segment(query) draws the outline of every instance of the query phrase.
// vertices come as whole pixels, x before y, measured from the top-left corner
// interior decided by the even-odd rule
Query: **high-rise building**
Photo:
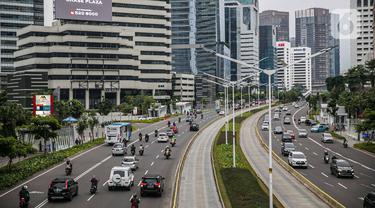
[[[26,107],[30,107],[30,94],[39,88],[58,89],[63,99],[70,98],[80,99],[87,108],[94,108],[97,100],[105,97],[115,104],[119,104],[124,96],[141,94],[153,96],[156,100],[168,101],[172,92],[171,75],[171,40],[170,3],[165,1],[156,1],[146,0],[138,3],[132,0],[112,0],[112,21],[60,20],[51,27],[26,27],[18,34],[20,50],[17,52],[16,73],[8,78],[10,86],[20,88],[11,90],[11,99],[16,100],[25,99],[21,101]],[[38,54],[38,50],[50,52],[46,54]],[[40,73],[35,75],[30,74]]]
[[[311,48],[311,53],[315,53],[323,49],[330,47],[331,41],[331,15],[328,9],[318,8],[311,8],[309,9],[296,11],[295,15],[296,17],[296,47],[307,47]],[[331,64],[330,53],[327,53],[316,57],[312,59],[312,88],[317,90],[322,89],[326,87],[325,81],[331,74]]]
[[[7,1],[2,0],[0,3],[0,42],[1,40],[0,49],[0,73],[9,73],[14,72],[14,52],[18,49],[16,44],[17,38],[16,33],[19,29],[31,24],[39,25],[43,25],[43,0],[14,1]]]
[[[173,72],[172,80],[173,92],[173,97],[177,99],[182,102],[194,102],[195,100],[195,86],[194,75],[190,74],[185,74]]]
[[[357,29],[357,38],[351,41],[351,65],[354,66],[364,64],[371,59],[375,58],[374,53],[374,30],[373,26],[374,20],[374,15],[373,11],[374,7],[374,0],[350,0],[351,9],[356,10],[357,18],[357,23],[356,21]]]
[[[172,37],[171,35],[172,43],[172,71],[180,73],[197,73],[196,64],[196,57],[195,48],[189,46],[195,44],[196,38],[196,0],[171,0],[171,7]]]
[[[341,15],[337,14],[331,13],[331,41],[330,45],[332,46],[336,46],[336,48],[332,49],[330,52],[330,77],[340,76],[340,41],[339,36],[340,36],[339,32],[340,24],[339,20],[340,16]]]
[[[281,41],[276,43],[277,63],[277,68],[281,69],[276,72],[276,76],[275,78],[276,84],[279,90],[285,90],[287,86],[288,82],[288,78],[289,68],[283,68],[291,63],[291,45],[290,43],[285,41]]]
[[[250,65],[259,66],[259,29],[258,25],[259,20],[258,3],[257,1],[250,1],[228,0],[225,3],[225,41],[231,51],[231,57],[235,59],[243,61]],[[231,80],[235,81],[246,76],[253,75],[252,82],[257,83],[259,82],[259,76],[254,69],[242,66],[235,63],[231,63]]]
[[[259,63],[260,68],[263,69],[273,69],[277,68],[277,63],[276,42],[276,26],[260,26],[259,29],[259,59],[261,60],[265,58],[267,58],[266,59]],[[260,77],[260,83],[263,84],[267,84],[268,82],[268,76],[261,72]],[[272,83],[274,83],[274,77],[272,77]]]
[[[307,91],[311,91],[312,90],[311,69],[311,59],[307,59],[307,60],[294,65],[289,68],[289,72],[287,76],[286,87],[287,90],[291,90],[294,87],[298,85],[302,87]],[[311,55],[311,49],[307,47],[293,47],[295,48],[291,48],[291,54],[290,59],[292,64],[293,63],[305,58]]]
[[[267,10],[260,13],[260,26],[275,26],[276,28],[276,40],[279,41],[288,41],[288,43],[290,38],[289,35],[289,12],[278,11],[272,10]]]

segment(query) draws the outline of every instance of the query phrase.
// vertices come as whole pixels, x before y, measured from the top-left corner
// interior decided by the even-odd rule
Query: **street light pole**
[[[243,109],[242,102],[243,104],[242,99],[242,90],[243,88],[242,83],[240,87],[241,94],[240,98],[241,96],[240,101],[241,114],[241,118],[243,115]]]
[[[232,114],[233,118],[233,122],[232,120],[233,124],[232,135],[233,136],[232,140],[233,150],[233,168],[237,167],[236,166],[235,155],[235,113],[234,106],[235,104],[234,99],[235,101],[234,96],[234,90],[235,86],[233,83],[232,88],[232,104],[233,104],[232,108],[233,116]]]
[[[225,95],[225,120],[226,120],[225,123],[225,141],[227,146],[228,144],[228,89],[227,85],[224,89],[225,93],[224,95]]]

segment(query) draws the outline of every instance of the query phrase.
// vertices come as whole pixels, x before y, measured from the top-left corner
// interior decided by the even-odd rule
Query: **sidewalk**
[[[360,138],[360,140],[357,139],[357,135],[354,135],[349,133],[345,131],[336,131],[336,133],[346,138],[348,143],[349,148],[350,147],[353,147],[354,145],[355,144],[363,142],[365,142],[364,139]]]

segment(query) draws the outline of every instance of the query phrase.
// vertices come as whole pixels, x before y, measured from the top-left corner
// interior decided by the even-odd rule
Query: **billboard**
[[[37,116],[48,116],[52,114],[53,112],[53,96],[51,95],[34,95],[33,98],[33,114]]]
[[[112,0],[55,0],[55,19],[69,19],[78,20],[99,21],[112,21]]]

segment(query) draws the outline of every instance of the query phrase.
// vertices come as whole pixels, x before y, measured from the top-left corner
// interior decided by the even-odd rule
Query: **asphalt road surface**
[[[141,207],[169,207],[170,204],[175,176],[176,167],[181,156],[183,148],[196,132],[190,132],[188,126],[183,117],[181,123],[177,123],[179,130],[176,141],[176,146],[172,148],[172,157],[166,161],[161,151],[170,143],[157,143],[154,134],[154,130],[157,129],[162,132],[167,130],[167,122],[165,121],[150,125],[140,129],[143,135],[146,133],[150,133],[150,139],[148,143],[143,143],[145,151],[143,156],[138,156],[139,160],[139,168],[135,172],[135,186],[131,188],[131,191],[108,191],[107,182],[112,167],[121,165],[122,156],[113,157],[111,153],[111,147],[107,145],[101,145],[83,153],[71,158],[73,165],[73,170],[72,177],[78,181],[79,185],[79,194],[71,202],[65,201],[60,201],[48,202],[47,197],[48,188],[50,181],[56,177],[64,176],[65,165],[61,164],[42,172],[36,174],[26,182],[29,188],[31,199],[29,207],[41,208],[42,207],[60,207],[69,208],[96,207],[100,208],[107,207],[126,207],[130,206],[130,198],[132,194],[137,193],[139,197],[139,183],[142,176],[146,174],[160,174],[165,177],[165,183],[164,192],[162,197],[141,197]],[[14,188],[0,193],[0,203],[2,208],[15,208],[18,204],[18,194],[20,186]],[[217,118],[217,114],[213,112],[203,114],[205,119],[201,120],[199,115],[195,121],[201,126],[213,119]],[[94,174],[99,181],[98,188],[98,192],[94,195],[89,194],[90,180]],[[134,142],[137,148],[137,155],[139,143],[138,140],[134,141],[134,138],[138,138],[138,131],[133,133],[134,137],[130,144]],[[171,120],[178,120],[176,118]]]
[[[273,120],[272,123],[272,129],[277,126],[281,126],[285,130],[289,129],[293,130],[296,136],[294,143],[296,147],[296,151],[302,151],[307,157],[309,167],[306,169],[296,169],[305,177],[345,206],[348,207],[362,207],[363,202],[363,198],[369,191],[375,191],[375,157],[351,148],[343,148],[342,141],[336,140],[331,144],[322,143],[321,140],[322,133],[310,133],[310,127],[303,124],[298,125],[296,121],[302,116],[306,116],[307,112],[307,105],[297,109],[289,105],[288,109],[292,111],[290,115],[286,116],[291,118],[293,124],[286,125],[282,122],[285,115],[285,110],[281,115],[281,119],[277,121]],[[330,166],[323,161],[323,156],[324,150],[328,150],[331,157],[334,153],[337,158],[346,159],[353,166],[355,175],[354,179],[348,178],[338,178],[330,173]],[[276,153],[287,161],[287,157],[281,156],[281,134],[278,135],[272,134],[273,138],[273,149]],[[306,129],[308,132],[308,138],[298,138],[298,129],[302,128]],[[268,131],[261,131],[262,137],[268,145]],[[259,130],[263,118],[262,118],[258,124]]]

